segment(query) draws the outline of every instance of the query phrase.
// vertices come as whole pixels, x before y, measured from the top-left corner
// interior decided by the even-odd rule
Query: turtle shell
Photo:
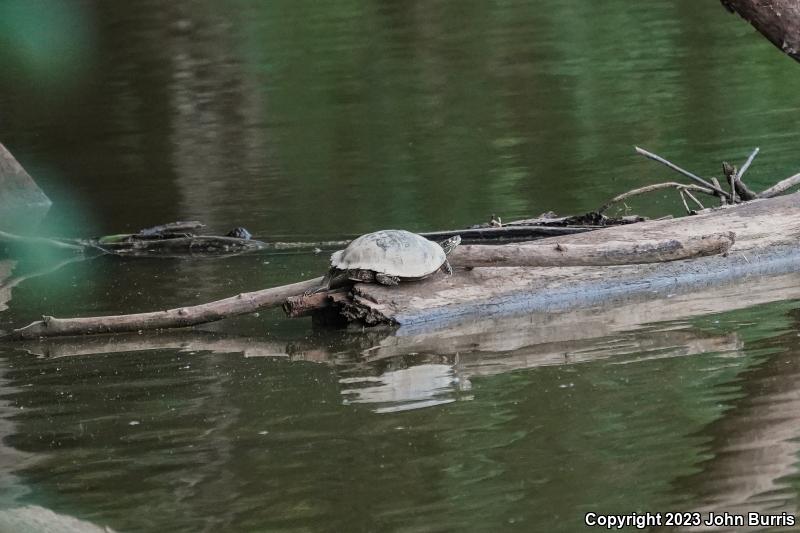
[[[420,278],[436,272],[446,260],[446,254],[440,245],[421,236],[404,230],[385,230],[363,235],[354,240],[343,250],[335,252],[331,257],[331,266],[341,270],[362,269],[404,278]]]

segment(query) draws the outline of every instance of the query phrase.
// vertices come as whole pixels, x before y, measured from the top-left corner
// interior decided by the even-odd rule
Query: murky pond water
[[[569,0],[460,2],[114,2],[37,3],[9,0],[0,4],[0,141],[10,148],[55,202],[39,229],[44,234],[80,236],[122,232],[173,220],[200,219],[219,232],[241,224],[264,240],[320,240],[389,227],[426,230],[462,227],[497,215],[511,219],[553,210],[564,214],[589,211],[621,191],[674,176],[631,153],[634,145],[645,146],[707,176],[725,159],[740,162],[755,145],[763,149],[747,179],[756,190],[797,171],[800,68],[713,1],[634,2]],[[800,279],[789,277],[673,302],[461,326],[445,332],[321,331],[272,311],[187,332],[132,335],[83,341],[35,342],[0,348],[0,530],[9,513],[42,509],[122,531],[577,531],[586,514],[672,511],[797,512],[800,423]],[[324,271],[326,255],[285,253],[210,260],[173,259],[126,261],[110,258],[65,264],[0,262],[0,330],[21,325],[46,314],[70,316],[164,309],[302,279]],[[629,207],[645,215],[680,214],[680,200],[670,192],[634,201]]]

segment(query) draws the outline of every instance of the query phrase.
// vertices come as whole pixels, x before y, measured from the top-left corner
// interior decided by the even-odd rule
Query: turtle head
[[[453,249],[461,243],[461,237],[458,235],[456,235],[440,243],[439,243],[443,250],[444,250],[445,254],[449,254]]]

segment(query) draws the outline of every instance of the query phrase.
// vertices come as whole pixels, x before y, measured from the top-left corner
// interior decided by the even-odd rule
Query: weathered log
[[[371,324],[384,323],[412,326],[427,324],[444,325],[456,320],[521,313],[566,310],[614,302],[623,303],[639,298],[662,298],[749,277],[800,272],[800,193],[767,200],[757,200],[680,219],[645,222],[629,226],[619,226],[593,232],[540,241],[539,245],[560,245],[567,248],[577,245],[597,245],[613,241],[659,240],[733,231],[737,239],[727,254],[677,261],[637,265],[522,268],[477,268],[467,271],[457,270],[453,276],[440,276],[391,288],[373,284],[356,284],[352,290],[352,299],[341,312]]]
[[[800,185],[800,173],[799,173],[781,181],[773,186],[759,193],[759,198],[772,198],[780,195],[784,193],[794,186]]]
[[[605,241],[594,244],[566,244],[549,242],[545,244],[527,244],[494,246],[480,245],[463,245],[452,251],[449,257],[452,265],[470,267],[534,267],[577,266],[602,266],[664,262],[725,253],[734,244],[735,236],[732,231],[713,234],[687,237],[677,236],[673,238],[658,240]]]
[[[774,45],[796,61],[800,61],[800,3],[796,0],[721,0],[722,4],[730,11],[738,14],[748,22]]]
[[[454,266],[471,268],[480,267],[534,267],[605,266],[631,264],[643,264],[677,260],[726,253],[736,240],[733,231],[686,238],[682,237],[664,240],[610,241],[594,244],[524,244],[495,246],[483,245],[461,245],[452,252],[448,258]],[[288,298],[282,307],[289,318],[295,318],[307,316],[342,303],[344,291],[330,291]]]
[[[267,308],[280,306],[288,297],[301,294],[308,289],[318,287],[322,280],[322,277],[283,286],[247,293],[212,302],[162,311],[112,316],[61,319],[45,315],[42,320],[0,336],[0,340],[22,340],[43,337],[113,333],[183,327],[212,322],[234,316],[246,314]]]

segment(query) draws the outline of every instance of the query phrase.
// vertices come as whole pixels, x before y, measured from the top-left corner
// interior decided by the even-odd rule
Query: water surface
[[[757,191],[796,171],[799,68],[715,2],[445,1],[396,3],[364,0],[337,2],[75,2],[57,6],[13,0],[0,5],[0,116],[2,139],[55,202],[38,230],[49,235],[85,236],[133,230],[172,220],[200,219],[219,232],[241,224],[263,240],[323,240],[394,226],[420,231],[472,225],[496,214],[508,220],[552,210],[565,214],[589,211],[621,191],[675,177],[632,153],[634,144],[646,147],[704,175],[718,174],[721,160],[740,163],[755,145],[762,150],[747,179]],[[676,306],[630,307],[593,320],[589,309],[576,325],[554,317],[522,317],[516,322],[434,334],[321,331],[272,311],[180,334],[154,334],[0,347],[0,508],[35,506],[121,531],[577,531],[586,512],[651,512],[671,510],[796,511],[798,496],[798,295],[792,279],[768,290],[751,279],[762,300],[734,291],[687,314]],[[195,303],[317,275],[326,267],[326,254],[283,253],[212,260],[177,259],[125,261],[108,257],[58,266],[48,261],[0,262],[0,329],[18,326],[46,314],[65,316],[145,311]],[[652,216],[682,213],[678,196],[665,191],[630,203],[631,211]]]

